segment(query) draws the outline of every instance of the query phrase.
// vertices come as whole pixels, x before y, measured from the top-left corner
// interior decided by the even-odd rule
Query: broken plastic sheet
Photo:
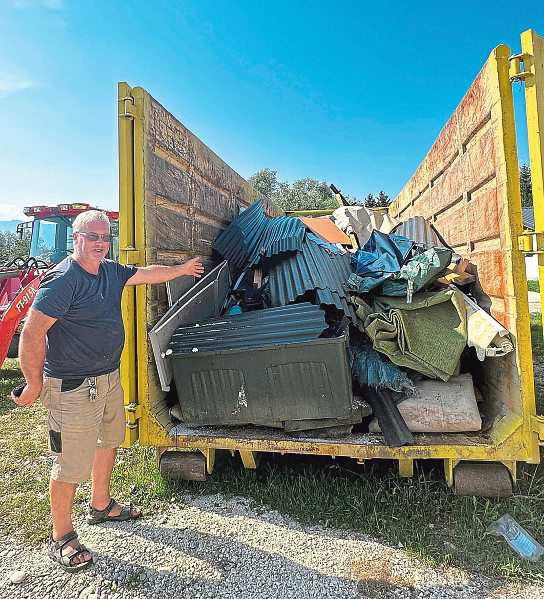
[[[368,209],[364,206],[342,206],[335,210],[331,216],[337,227],[348,234],[354,233],[357,237],[360,246],[365,245],[374,230],[387,234],[398,224],[398,221],[390,216],[386,211]]]
[[[499,322],[495,319],[472,299],[458,289],[457,291],[462,297],[466,306],[467,318],[467,345],[475,348],[477,356],[480,361],[484,361],[486,357],[498,357],[503,356],[513,351],[514,347],[509,331]],[[451,290],[457,288],[450,286]]]
[[[400,269],[399,273],[384,280],[382,287],[379,291],[381,295],[392,296],[405,296],[410,304],[413,294],[425,288],[436,279],[442,275],[451,261],[452,254],[451,250],[443,248],[431,248],[407,261]],[[363,294],[375,289],[374,281],[353,273],[348,280],[347,287],[356,293]]]
[[[467,342],[467,324],[465,303],[459,291],[450,289],[434,293],[423,292],[416,295],[413,302],[409,304],[399,298],[380,296],[375,299],[372,307],[375,312],[365,317],[364,330],[372,340],[374,349],[386,355],[394,364],[417,371],[432,379],[437,378],[446,381],[457,372],[461,354]]]
[[[411,303],[413,294],[423,289],[443,274],[448,265],[450,264],[452,256],[452,251],[444,248],[432,248],[412,258],[405,264],[401,267],[398,279],[390,280],[386,280],[383,285],[381,293],[387,296],[406,296],[408,303]]]

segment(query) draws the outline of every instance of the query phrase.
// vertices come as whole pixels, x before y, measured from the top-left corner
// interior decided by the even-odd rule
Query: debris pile
[[[483,427],[470,367],[487,358],[502,356],[514,350],[509,332],[476,302],[475,277],[467,260],[455,254],[432,225],[419,216],[399,224],[383,212],[377,213],[358,206],[343,206],[330,217],[267,217],[260,201],[243,211],[217,238],[213,249],[225,261],[179,299],[150,333],[161,385],[166,392],[174,379],[178,402],[174,414],[187,425],[252,425],[278,428],[298,436],[381,431],[387,444],[397,446],[414,443],[413,433],[478,431]]]

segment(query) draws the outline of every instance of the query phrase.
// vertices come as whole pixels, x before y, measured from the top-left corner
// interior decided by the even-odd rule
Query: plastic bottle
[[[514,519],[511,515],[507,513],[494,522],[488,527],[487,531],[498,536],[503,536],[510,546],[523,558],[535,562],[539,560],[544,553],[544,547],[539,543],[518,523]]]

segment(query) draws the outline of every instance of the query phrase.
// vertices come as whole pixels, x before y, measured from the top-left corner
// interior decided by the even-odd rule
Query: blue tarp
[[[350,348],[353,353],[352,374],[355,380],[361,385],[375,388],[388,389],[397,392],[412,394],[415,389],[414,385],[405,372],[392,363],[386,358],[373,349],[371,345],[352,340],[350,342]]]
[[[387,235],[378,231],[374,230],[366,244],[352,256],[352,265],[357,275],[363,278],[363,282],[359,284],[358,292],[367,293],[385,281],[393,274],[398,273],[403,265],[410,256],[415,243],[404,237],[395,235]]]

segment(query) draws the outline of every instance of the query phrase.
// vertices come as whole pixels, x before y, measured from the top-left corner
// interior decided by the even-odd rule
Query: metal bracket
[[[131,96],[127,96],[119,99],[120,106],[119,115],[121,118],[135,119],[137,115],[134,100]]]
[[[125,406],[125,414],[126,424],[127,428],[132,429],[137,428],[138,422],[142,415],[142,409],[141,405],[133,402]]]
[[[522,70],[521,65],[525,68],[525,62],[529,57],[529,55],[522,53],[510,56],[510,82],[519,81],[523,81],[533,74],[529,71]]]
[[[533,232],[529,233],[525,233],[518,236],[518,248],[521,252],[531,254],[544,254],[544,232]],[[536,246],[536,249],[532,249]]]
[[[532,419],[532,430],[538,434],[539,444],[544,446],[544,416],[535,415]]]

